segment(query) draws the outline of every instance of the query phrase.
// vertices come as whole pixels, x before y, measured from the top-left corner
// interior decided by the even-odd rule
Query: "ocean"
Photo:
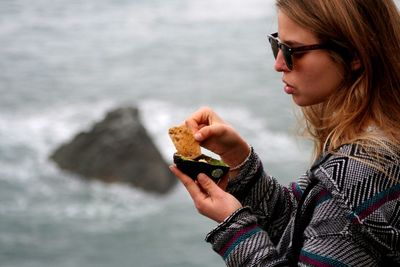
[[[210,106],[238,130],[261,157],[267,171],[285,185],[303,173],[311,161],[311,148],[308,142],[296,136],[295,108],[290,97],[284,94],[280,76],[273,68],[273,58],[266,38],[267,34],[276,30],[276,11],[272,0],[84,0],[1,0],[0,5],[0,250],[0,266],[5,267],[41,267],[46,266],[69,267],[77,266],[84,267],[185,267],[224,266],[223,261],[203,239],[216,224],[196,212],[188,194],[180,184],[166,195],[154,195],[123,184],[108,184],[80,179],[77,175],[61,170],[47,158],[61,144],[68,141],[79,132],[87,130],[110,110],[122,106],[139,106],[142,121],[166,161],[171,162],[174,149],[167,134],[168,128],[181,122],[201,106]]]

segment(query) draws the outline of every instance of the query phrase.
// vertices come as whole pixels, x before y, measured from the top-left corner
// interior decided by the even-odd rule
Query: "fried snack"
[[[169,128],[169,135],[176,149],[178,154],[184,157],[192,159],[199,157],[201,154],[201,149],[199,144],[195,139],[191,130],[185,125],[180,125],[182,126],[177,126]]]

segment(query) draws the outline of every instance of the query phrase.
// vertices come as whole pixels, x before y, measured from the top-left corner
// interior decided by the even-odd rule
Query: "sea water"
[[[200,106],[210,106],[237,129],[262,158],[266,170],[285,186],[306,170],[311,158],[309,144],[295,137],[296,111],[289,95],[284,94],[280,74],[273,70],[273,59],[266,36],[276,30],[276,12],[272,0],[39,0],[1,0],[0,6],[0,267],[41,267],[45,266],[72,267],[134,266],[141,267],[183,267],[224,266],[223,262],[204,241],[204,236],[217,224],[196,213],[188,193],[179,183],[168,195],[153,195],[125,185],[82,180],[74,174],[62,171],[48,158],[53,150],[79,132],[88,130],[96,122],[102,119],[107,111],[120,106],[136,106],[140,108],[141,119],[166,161],[170,162],[174,149],[167,135],[167,128],[180,123]]]

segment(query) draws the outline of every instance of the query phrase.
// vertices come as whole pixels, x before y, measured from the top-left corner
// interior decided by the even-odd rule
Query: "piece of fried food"
[[[169,135],[179,155],[192,159],[196,158],[201,155],[201,149],[199,144],[200,143],[196,141],[192,132],[186,125],[180,125],[182,126],[177,126],[169,128]]]

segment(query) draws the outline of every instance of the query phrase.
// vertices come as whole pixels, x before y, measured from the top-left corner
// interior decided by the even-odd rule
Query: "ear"
[[[351,69],[354,71],[356,71],[360,69],[361,67],[361,62],[359,58],[357,57],[356,57],[352,60],[351,65]]]

